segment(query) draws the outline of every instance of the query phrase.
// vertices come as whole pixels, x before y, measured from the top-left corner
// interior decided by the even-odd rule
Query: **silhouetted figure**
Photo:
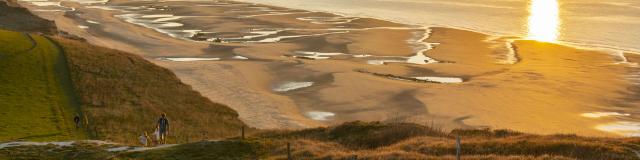
[[[159,143],[162,144],[166,144],[166,137],[168,133],[169,129],[169,122],[167,118],[165,113],[162,113],[160,118],[157,123],[157,127],[156,127],[159,133],[160,138]]]
[[[151,141],[150,137],[148,136],[147,132],[143,132],[143,133],[139,138],[140,142],[143,147],[147,147],[151,146],[151,143],[148,141]]]
[[[78,128],[80,127],[80,117],[77,113],[74,118],[74,121],[77,129]]]

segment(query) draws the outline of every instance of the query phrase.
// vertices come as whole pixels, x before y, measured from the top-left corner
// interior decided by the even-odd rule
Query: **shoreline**
[[[356,120],[373,121],[393,121],[436,122],[448,129],[485,127],[498,128],[508,128],[537,134],[565,133],[572,130],[579,134],[612,136],[616,134],[597,131],[594,126],[612,119],[593,120],[580,118],[580,114],[591,112],[608,112],[610,108],[601,108],[611,103],[598,100],[616,98],[627,82],[617,81],[606,84],[604,77],[618,76],[627,69],[621,66],[610,66],[617,62],[605,53],[577,49],[565,46],[521,40],[509,42],[510,37],[495,37],[476,32],[431,26],[432,33],[421,34],[418,26],[412,29],[410,25],[401,24],[368,18],[337,24],[314,24],[299,20],[296,14],[287,14],[240,18],[247,15],[230,15],[208,11],[242,10],[243,5],[202,8],[171,5],[181,2],[157,2],[169,6],[170,11],[158,10],[145,14],[158,15],[177,12],[205,14],[226,17],[224,21],[215,18],[180,20],[184,27],[201,26],[214,32],[226,32],[246,36],[247,24],[257,23],[265,28],[298,27],[305,29],[264,36],[257,39],[310,34],[315,36],[298,37],[270,43],[217,43],[186,41],[115,17],[116,11],[77,6],[82,13],[77,19],[64,16],[54,18],[65,32],[71,30],[93,43],[112,48],[130,48],[133,52],[175,72],[181,80],[190,85],[213,101],[224,103],[238,111],[243,121],[257,128],[306,128]],[[433,84],[415,83],[359,73],[356,69],[365,69],[373,73],[383,73],[389,77],[448,77],[465,79],[458,84]],[[394,62],[380,65],[368,64],[366,60],[378,60],[388,58],[398,62],[399,57],[415,55],[419,53],[445,63],[433,63],[417,64]],[[513,64],[496,64],[502,54],[502,47],[508,48],[507,42],[517,48],[517,57],[521,62]],[[566,89],[550,87],[572,85],[572,80],[587,85],[575,90],[588,92],[562,94]],[[112,1],[108,5],[145,6],[148,2]],[[320,34],[337,26],[345,26],[350,32],[335,34]],[[273,90],[284,82],[304,82],[291,89]],[[101,20],[98,27],[78,28],[76,23]],[[312,60],[285,56],[298,53],[320,59]],[[414,44],[424,44],[439,43],[425,52]],[[577,78],[564,76],[548,70],[549,68],[580,76]],[[532,118],[521,113],[534,113],[549,116],[544,119]],[[310,12],[302,16],[322,15],[330,17],[337,14]],[[587,78],[586,72],[612,72]],[[548,50],[556,55],[538,55],[538,49]],[[599,90],[611,94],[604,97],[593,97]],[[566,102],[553,96],[565,96],[576,102]],[[247,58],[242,60],[218,58],[239,56]],[[561,105],[561,109],[542,105],[536,103]],[[399,26],[408,26],[403,30],[388,29]],[[205,27],[217,22],[230,24],[216,24],[214,28]],[[521,85],[517,82],[530,83],[534,86]],[[277,7],[278,10],[299,11],[295,10]],[[388,47],[380,43],[392,43],[388,45],[402,47]],[[197,4],[214,2],[183,2]],[[576,57],[578,52],[590,52]],[[263,9],[271,6],[257,5]],[[165,61],[169,57],[177,61]],[[376,27],[389,27],[380,29],[370,29]],[[629,114],[630,110],[619,114]],[[542,124],[555,124],[550,127]],[[182,17],[191,15],[176,15]]]
[[[426,25],[413,22],[405,21],[401,21],[394,19],[372,16],[367,16],[355,14],[352,14],[336,11],[321,10],[313,9],[293,8],[291,9],[295,9],[306,10],[316,12],[322,12],[334,14],[341,16],[347,17],[351,17],[370,18],[383,20],[392,22],[397,23],[410,25],[419,26],[427,28],[439,27],[444,28],[448,28],[462,30],[474,32],[485,34],[490,36],[503,37],[517,37],[517,40],[533,40],[518,36],[515,34],[509,34],[486,30],[463,27],[448,25]],[[603,44],[592,44],[580,42],[565,41],[557,40],[552,43],[562,45],[579,49],[585,49],[597,51],[616,52],[625,52],[640,55],[640,48],[638,49],[628,48],[622,47]],[[233,0],[229,0],[235,2],[255,4],[278,7],[291,8],[288,6],[282,6],[265,3],[243,1]]]

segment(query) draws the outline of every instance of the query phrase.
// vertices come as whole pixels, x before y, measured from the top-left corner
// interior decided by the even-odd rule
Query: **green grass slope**
[[[237,112],[224,105],[215,103],[204,97],[189,86],[181,82],[171,71],[153,64],[138,56],[120,51],[111,49],[93,46],[85,42],[60,38],[56,38],[66,54],[71,75],[75,90],[80,98],[82,111],[88,115],[90,132],[95,138],[127,143],[137,143],[137,137],[143,132],[153,132],[157,120],[162,112],[167,113],[171,126],[171,131],[168,139],[170,143],[177,143],[209,138],[220,138],[238,135],[244,123],[239,120]]]
[[[15,32],[0,30],[0,67],[0,141],[20,139],[42,141],[49,140],[76,139],[85,138],[82,130],[76,129],[72,122],[72,118],[77,112],[77,106],[73,104],[74,100],[70,88],[67,69],[64,63],[64,58],[60,50],[49,40],[43,36],[31,35]]]

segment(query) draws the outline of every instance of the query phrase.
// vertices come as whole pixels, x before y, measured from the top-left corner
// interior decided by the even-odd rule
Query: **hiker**
[[[139,137],[140,143],[141,143],[143,147],[147,147],[148,145],[148,136],[146,132],[142,132],[144,133]]]
[[[80,117],[77,113],[74,118],[74,121],[77,129],[78,128],[80,127]]]
[[[166,113],[162,113],[160,118],[157,123],[157,127],[156,127],[159,133],[159,138],[160,144],[166,144],[166,137],[168,133],[169,129],[169,122],[167,118],[166,117]]]

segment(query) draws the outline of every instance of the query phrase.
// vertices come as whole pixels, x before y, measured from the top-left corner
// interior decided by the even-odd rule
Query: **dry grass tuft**
[[[293,156],[305,159],[351,159],[355,156],[366,159],[453,159],[456,153],[455,136],[462,136],[461,150],[464,159],[598,159],[638,159],[633,150],[640,149],[638,138],[606,138],[584,137],[572,135],[533,135],[507,130],[490,130],[486,129],[470,130],[454,130],[449,133],[442,132],[438,129],[423,126],[415,124],[401,123],[386,124],[375,122],[351,122],[340,125],[326,128],[318,128],[287,132],[281,131],[269,131],[254,135],[258,138],[273,141],[274,146],[268,148],[274,148],[273,157],[287,156],[282,151],[288,141],[293,145]]]
[[[393,125],[384,124],[377,122],[372,122],[372,123],[356,121],[357,122],[348,122],[342,125],[327,127],[308,129],[293,132],[281,131],[276,131],[260,133],[256,136],[275,138],[298,138],[335,142],[352,149],[371,149],[396,143],[403,140],[419,136],[423,136],[427,135],[432,136],[445,136],[445,134],[435,129],[416,124],[408,123],[397,123]]]

